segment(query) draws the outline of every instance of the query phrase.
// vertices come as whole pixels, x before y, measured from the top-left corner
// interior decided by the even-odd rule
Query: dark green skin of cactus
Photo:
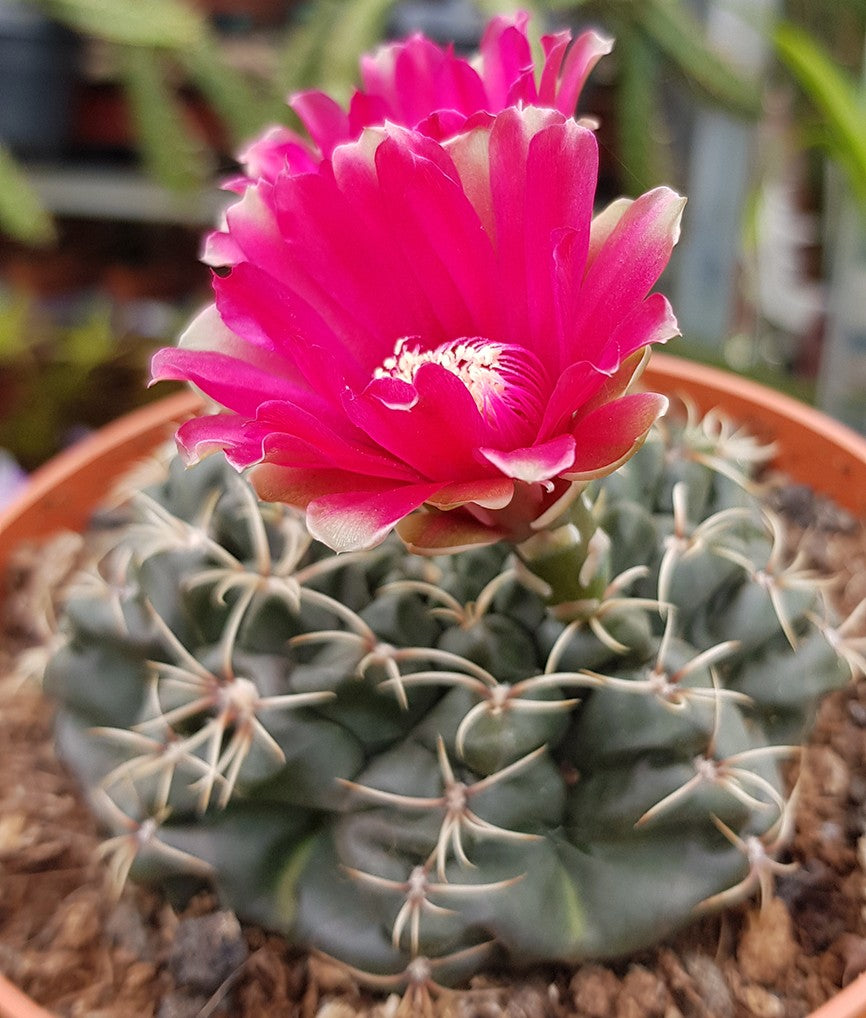
[[[822,694],[845,681],[847,671],[805,613],[819,609],[815,591],[785,593],[790,624],[803,641],[799,655],[789,645],[766,591],[741,566],[704,548],[674,567],[669,594],[677,606],[675,636],[667,641],[663,670],[674,674],[708,646],[735,639],[740,646],[713,666],[689,670],[673,699],[573,681],[538,683],[501,710],[477,708],[483,697],[469,682],[411,681],[412,674],[459,669],[423,649],[462,656],[510,687],[544,674],[548,656],[566,627],[541,593],[512,576],[497,588],[485,613],[461,621],[440,611],[444,603],[414,587],[387,589],[395,580],[431,580],[461,605],[474,602],[514,559],[502,544],[425,561],[389,543],[310,578],[307,587],[345,603],[390,647],[417,649],[399,662],[408,705],[402,705],[381,660],[357,671],[366,650],[353,640],[292,641],[303,634],[349,628],[314,596],[294,604],[271,593],[254,596],[229,653],[233,674],[251,680],[261,697],[328,691],[332,698],[309,706],[264,709],[257,715],[282,755],[253,740],[225,805],[215,790],[203,810],[199,790],[206,744],[201,742],[175,770],[155,840],[141,844],[131,875],[150,882],[178,881],[186,867],[161,844],[210,863],[218,892],[240,917],[266,925],[369,973],[401,973],[415,954],[446,959],[436,979],[465,978],[446,958],[470,946],[495,941],[493,957],[513,964],[615,957],[652,944],[693,919],[702,902],[740,884],[749,875],[749,861],[712,818],[743,839],[765,836],[778,819],[783,787],[777,754],[752,751],[801,740]],[[139,751],[104,735],[104,728],[128,730],[154,719],[153,662],[179,663],[147,604],[205,670],[221,674],[225,628],[241,588],[217,593],[217,581],[189,582],[219,563],[207,546],[154,547],[133,527],[125,539],[136,551],[116,595],[79,596],[68,605],[64,624],[69,640],[47,668],[46,686],[59,703],[58,746],[98,807],[100,783]],[[655,435],[622,471],[601,483],[600,522],[611,540],[604,581],[637,564],[648,572],[619,597],[654,597],[666,540],[674,531],[672,492],[677,481],[687,481],[690,525],[735,504],[755,510],[726,531],[727,543],[761,563],[770,547],[754,497],[683,452],[672,454]],[[209,533],[240,562],[252,564],[257,555],[237,475],[215,457],[189,469],[177,463],[150,496],[177,518],[193,522],[207,508]],[[627,651],[614,650],[588,625],[576,625],[553,670],[567,676],[585,669],[640,686],[655,669],[666,621],[659,611],[622,602],[603,617],[605,628]],[[137,823],[158,812],[158,768],[106,786],[116,806]],[[426,865],[431,888],[413,946],[407,921],[396,946],[391,939],[413,869]],[[478,825],[460,827],[459,847],[444,833],[442,750]],[[746,752],[753,778],[738,797],[724,783],[696,780],[698,760],[727,760]],[[204,706],[177,721],[174,738],[190,737],[215,716],[216,706]],[[161,678],[158,708],[168,715],[195,697]],[[263,527],[274,560],[286,544],[272,507],[262,507]],[[712,690],[714,681],[750,700],[691,697],[689,689]],[[328,560],[332,553],[312,543],[298,567]],[[409,798],[400,802],[376,800],[356,786]],[[683,787],[685,792],[642,823],[645,813]],[[465,895],[442,887],[499,884]],[[463,720],[475,708],[474,722],[458,737]]]

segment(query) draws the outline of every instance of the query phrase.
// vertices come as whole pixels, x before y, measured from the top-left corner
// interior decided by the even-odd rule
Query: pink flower
[[[612,49],[612,41],[589,29],[572,42],[570,32],[564,31],[542,38],[544,58],[538,83],[527,33],[528,14],[494,17],[489,23],[481,42],[477,60],[471,62],[417,33],[404,41],[386,44],[360,60],[362,88],[354,92],[347,112],[322,91],[308,91],[291,96],[289,104],[307,128],[311,143],[285,127],[273,127],[240,154],[247,175],[232,183],[239,191],[261,176],[271,180],[281,171],[308,172],[323,158],[329,158],[337,145],[358,138],[364,128],[388,122],[415,129],[440,141],[459,132],[468,118],[480,111],[495,113],[516,104],[550,107],[570,116],[574,112],[582,87],[598,60]]]
[[[593,219],[598,150],[593,134],[556,110],[513,106],[496,115],[472,117],[461,133],[444,142],[395,125],[366,131],[358,141],[340,146],[313,172],[259,180],[228,213],[227,236],[237,252],[231,270],[214,278],[215,302],[191,324],[178,349],[160,350],[153,362],[154,379],[189,379],[228,412],[188,421],[178,437],[190,460],[219,448],[251,477],[262,497],[304,507],[311,533],[337,550],[376,545],[397,523],[404,540],[418,549],[440,549],[529,536],[532,524],[568,492],[571,482],[607,474],[635,450],[667,403],[662,395],[629,391],[648,346],[678,334],[667,299],[650,291],[671,254],[684,201],[665,187],[615,203]]]
[[[322,91],[308,91],[291,96],[289,104],[307,129],[309,141],[285,126],[272,126],[239,155],[245,173],[224,185],[240,194],[260,179],[273,182],[281,173],[313,173],[322,159],[329,159],[337,146],[357,139],[365,128],[389,123],[404,126],[441,141],[460,133],[469,118],[480,112],[496,113],[516,104],[548,107],[571,117],[586,80],[600,58],[611,51],[614,42],[589,29],[573,41],[568,30],[542,37],[543,60],[538,82],[527,32],[528,14],[521,12],[511,16],[501,15],[491,19],[482,38],[477,59],[471,62],[455,54],[452,46],[442,47],[418,33],[401,42],[390,43],[361,58],[362,89],[354,91],[347,112]],[[215,230],[206,237],[202,260],[215,267],[230,265],[243,258],[227,230]]]

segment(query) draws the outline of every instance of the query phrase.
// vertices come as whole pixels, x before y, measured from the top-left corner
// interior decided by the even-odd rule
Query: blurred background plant
[[[207,296],[207,275],[197,263],[198,237],[226,203],[217,185],[234,167],[232,156],[266,124],[293,121],[283,98],[291,91],[314,86],[346,99],[357,79],[358,56],[382,40],[418,30],[471,51],[491,13],[528,9],[536,37],[553,27],[592,25],[617,39],[614,53],[597,67],[580,112],[598,117],[602,165],[599,201],[669,182],[691,196],[683,243],[670,271],[685,338],[677,350],[732,366],[823,403],[866,429],[850,408],[866,407],[866,323],[860,301],[836,297],[866,285],[866,239],[857,211],[866,208],[866,101],[861,78],[866,0],[262,0],[0,0],[0,233],[0,415],[0,442],[30,469],[80,432],[149,397],[144,382],[149,351],[175,336],[184,318]],[[825,383],[829,371],[849,387],[841,396]],[[18,100],[30,100],[29,111],[14,113]]]

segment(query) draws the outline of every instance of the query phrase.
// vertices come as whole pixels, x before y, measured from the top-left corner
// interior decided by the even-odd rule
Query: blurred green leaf
[[[55,241],[55,232],[51,218],[22,171],[3,145],[0,143],[0,231],[15,239],[31,245],[47,245]]]
[[[339,101],[346,101],[358,80],[358,64],[361,54],[372,48],[382,39],[388,15],[397,0],[353,0],[352,4],[339,0],[319,0],[306,11],[306,19],[295,26],[281,57],[282,80],[287,92],[312,87],[323,90]]]
[[[329,82],[350,85],[357,82],[359,58],[366,51],[374,47],[382,37],[389,13],[396,0],[353,0],[352,4],[342,4],[342,13],[331,25],[326,51],[327,57],[322,66],[323,88],[327,91]]]
[[[227,64],[216,43],[211,37],[205,37],[194,47],[174,54],[195,85],[220,116],[235,145],[245,142],[263,126],[286,119],[285,103],[275,94],[272,83],[263,84],[261,88],[255,88],[244,75]]]
[[[147,0],[141,3],[134,0],[43,0],[42,5],[53,17],[79,32],[100,39],[128,45],[182,49],[196,45],[205,34],[205,21],[192,5],[174,0]]]
[[[173,190],[182,191],[200,186],[208,174],[203,146],[197,140],[167,79],[167,72],[161,52],[137,47],[124,47],[121,51],[122,76],[146,167],[160,183]]]
[[[340,0],[318,0],[304,9],[287,36],[278,58],[278,78],[285,94],[320,84],[318,77],[330,34],[330,26],[340,7]]]
[[[22,361],[30,350],[31,334],[28,325],[30,314],[30,297],[14,290],[0,305],[0,364]]]
[[[545,4],[536,0],[477,0],[477,4],[484,16],[490,18],[500,14],[509,14],[519,11],[527,11],[532,17],[534,22],[539,16],[540,10]]]
[[[832,155],[847,172],[852,188],[860,201],[866,204],[866,97],[851,77],[836,66],[830,57],[805,33],[793,25],[781,23],[774,32],[774,42],[779,56],[822,116],[826,145]]]
[[[117,340],[113,331],[110,316],[102,307],[96,306],[82,323],[70,327],[63,338],[63,342],[58,351],[58,361],[66,366],[79,376],[84,377],[92,370],[101,364],[108,363],[117,352]]]
[[[655,140],[651,128],[657,117],[656,95],[658,75],[658,66],[654,53],[643,36],[630,25],[618,26],[617,49],[619,60],[618,87],[615,96],[616,120],[618,130],[619,154],[622,164],[624,182],[628,189],[637,194],[659,184],[665,178],[659,144]]]
[[[704,29],[696,17],[677,0],[642,0],[631,5],[636,23],[647,36],[706,99],[723,107],[733,113],[748,117],[756,117],[760,111],[760,90],[755,82],[740,73],[706,43]]]

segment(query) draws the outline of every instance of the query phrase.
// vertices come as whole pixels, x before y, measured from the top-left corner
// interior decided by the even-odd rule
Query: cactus
[[[784,556],[780,524],[764,507],[750,475],[767,452],[716,413],[699,421],[692,411],[682,420],[663,419],[624,468],[581,492],[565,523],[516,547],[501,543],[423,559],[392,538],[373,550],[336,555],[309,537],[301,515],[282,505],[258,502],[247,482],[216,455],[189,469],[172,461],[165,479],[132,497],[129,515],[100,534],[110,547],[77,583],[64,611],[65,642],[47,666],[46,687],[59,702],[57,744],[111,835],[103,850],[119,889],[128,876],[181,893],[208,880],[237,914],[338,959],[373,986],[426,994],[501,959],[513,964],[615,957],[652,943],[701,914],[771,885],[792,822],[792,801],[779,767],[795,757],[821,694],[845,682],[856,652],[826,601],[827,580]]]

